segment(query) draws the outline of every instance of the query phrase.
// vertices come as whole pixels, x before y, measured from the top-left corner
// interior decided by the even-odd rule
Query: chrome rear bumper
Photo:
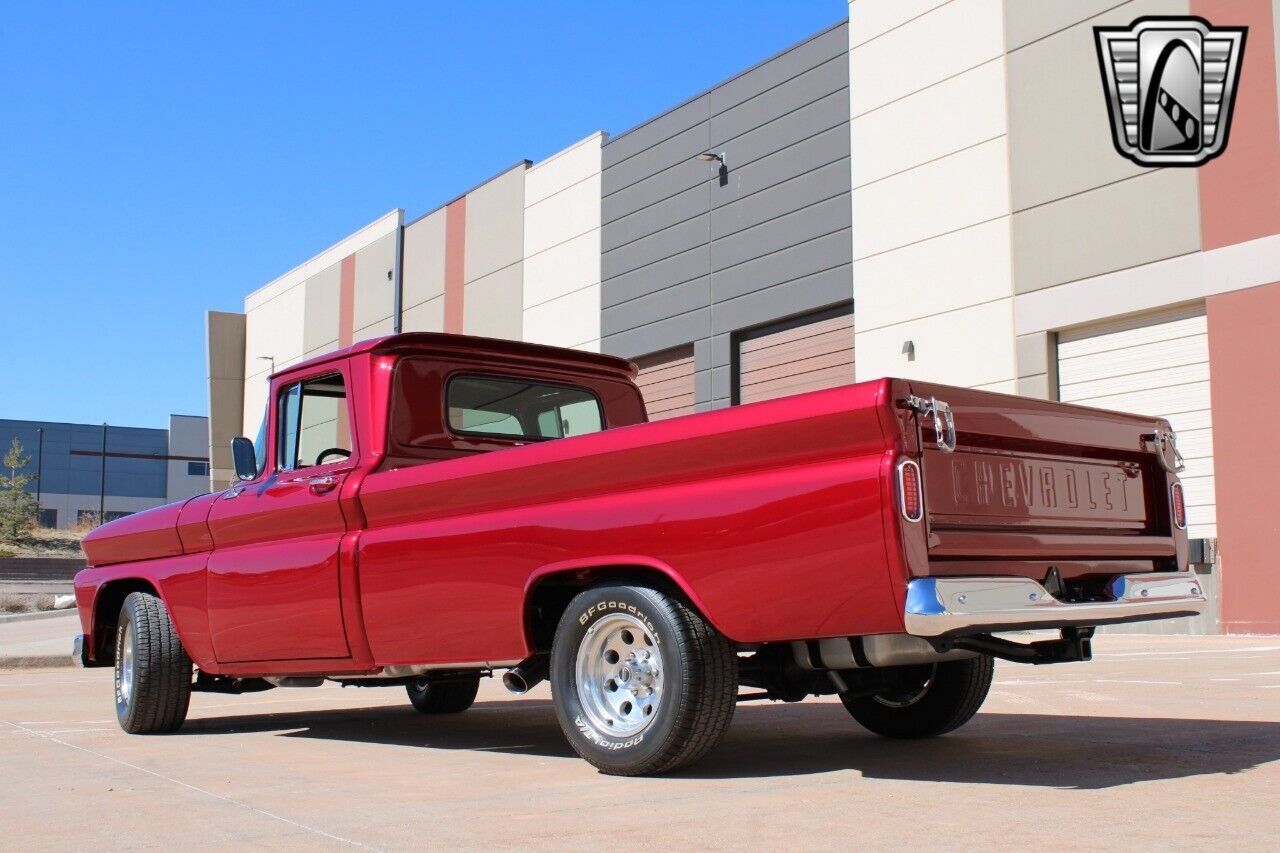
[[[919,578],[909,581],[904,619],[907,633],[923,637],[942,637],[998,631],[1103,625],[1197,615],[1203,612],[1207,603],[1200,583],[1194,572],[1153,573],[1116,576],[1108,585],[1112,601],[1069,603],[1055,598],[1036,580],[1016,576]]]

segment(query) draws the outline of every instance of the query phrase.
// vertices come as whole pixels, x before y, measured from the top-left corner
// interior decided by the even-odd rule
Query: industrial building
[[[97,424],[82,424],[0,419],[0,453],[6,452],[16,438],[31,462],[18,472],[35,478],[26,488],[38,497],[39,521],[41,527],[63,529],[89,526],[209,491],[208,422],[204,416],[171,415],[168,430]]]
[[[243,313],[209,313],[210,450],[215,485],[230,480],[229,438],[258,428],[270,371],[374,335],[423,330],[494,336],[609,352],[636,360],[652,418],[671,417],[889,374],[1164,416],[1179,433],[1192,538],[1203,541],[1205,584],[1219,598],[1219,613],[1192,626],[1199,631],[1280,632],[1280,588],[1269,578],[1277,525],[1265,508],[1280,504],[1280,462],[1256,450],[1249,432],[1280,417],[1280,404],[1266,391],[1280,383],[1280,114],[1276,54],[1280,2],[1250,0],[1045,3],[1029,0],[852,0],[848,19],[622,133],[595,133],[538,163],[520,161],[416,220],[392,211],[246,296]],[[1113,145],[1092,29],[1151,15],[1200,15],[1214,24],[1249,27],[1228,150],[1200,168],[1144,168],[1119,155]]]

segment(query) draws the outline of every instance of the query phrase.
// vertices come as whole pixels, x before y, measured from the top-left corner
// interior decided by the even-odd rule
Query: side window
[[[602,431],[603,423],[600,401],[590,391],[580,388],[514,379],[503,379],[475,376],[457,376],[450,380],[446,391],[449,426],[455,433],[530,440],[558,438]]]
[[[288,387],[280,399],[279,469],[292,470],[336,462],[351,456],[350,424],[344,380],[340,375],[334,374],[307,380]]]

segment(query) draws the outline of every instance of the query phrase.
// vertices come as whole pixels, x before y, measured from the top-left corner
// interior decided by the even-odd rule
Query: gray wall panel
[[[710,276],[704,276],[698,279],[663,289],[603,310],[601,317],[601,330],[603,335],[612,335],[655,322],[665,318],[694,311],[709,304],[710,296]]]
[[[737,232],[712,243],[712,266],[713,274],[740,263],[791,247],[824,234],[850,227],[851,209],[849,194],[846,190],[839,195],[802,209]]]
[[[602,291],[602,307],[606,308],[667,287],[697,278],[710,273],[710,244],[704,243],[695,248],[647,266],[633,270],[613,278],[608,289]]]
[[[604,172],[602,183],[602,195],[608,196],[639,182],[674,164],[686,161],[707,149],[709,144],[708,125],[704,122],[625,160]]]
[[[602,248],[602,350],[633,358],[692,343],[694,347],[696,406],[703,410],[730,404],[732,335],[736,332],[852,299],[847,25],[841,24],[824,31],[681,106],[610,141],[603,149]],[[722,185],[716,164],[696,160],[697,153],[709,149],[726,152],[727,168]]]
[[[709,216],[705,215],[674,225],[659,232],[625,244],[602,255],[602,276],[607,279],[615,275],[643,267],[703,244],[707,241]]]
[[[679,223],[709,212],[708,190],[704,184],[700,184],[656,204],[646,207],[612,222],[602,228],[601,251],[606,252]]]
[[[711,222],[712,241],[718,241],[748,228],[759,227],[792,213],[819,203],[835,196],[848,193],[848,187],[839,178],[849,175],[849,163],[846,158],[797,175],[791,179],[725,204],[717,203]],[[801,237],[805,239],[815,234],[811,232]]]
[[[710,110],[714,113],[723,112],[834,58],[838,57],[847,61],[848,42],[847,23],[840,23],[823,31],[767,61],[733,78],[710,92]]]
[[[602,224],[606,230],[612,222],[677,195],[693,187],[707,186],[712,177],[707,163],[690,158],[679,162],[647,179],[602,199]]]
[[[609,336],[609,352],[627,358],[633,358],[683,345],[706,338],[710,335],[711,310],[708,306],[692,313],[670,317],[646,326]]]
[[[819,100],[832,93],[847,90],[848,70],[848,58],[843,56],[831,60],[726,112],[714,114],[710,121],[710,136],[712,145],[720,145],[806,105]]]
[[[706,119],[708,115],[708,96],[704,94],[672,109],[632,129],[612,137],[603,149],[603,167],[607,169],[662,141],[670,138]]]
[[[850,155],[850,133],[848,125],[848,92],[842,90],[804,107],[789,116],[770,122],[736,138],[723,146],[732,167],[730,177],[744,169],[751,168],[755,161],[775,153],[799,148],[815,137],[841,140],[834,148],[840,152],[829,159]]]
[[[716,273],[712,285],[712,299],[716,302],[735,298],[751,292],[791,281],[822,271],[849,264],[850,229],[845,228],[830,234],[756,259]]]
[[[718,333],[735,331],[761,325],[849,301],[852,291],[852,265],[850,264],[730,300],[715,305],[712,318],[712,333]]]

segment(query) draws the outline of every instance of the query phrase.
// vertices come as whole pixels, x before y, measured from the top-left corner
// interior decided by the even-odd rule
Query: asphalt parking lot
[[[556,849],[780,848],[1045,849],[1194,848],[1275,849],[1280,811],[1280,637],[1101,637],[1097,639],[1093,663],[1040,667],[998,664],[992,695],[975,721],[952,735],[926,742],[889,742],[864,733],[833,700],[787,705],[740,704],[729,737],[707,761],[670,779],[621,779],[602,776],[571,754],[558,729],[544,684],[528,697],[510,697],[496,681],[486,681],[473,710],[453,718],[423,718],[410,708],[401,689],[282,689],[240,697],[197,694],[181,734],[133,738],[119,731],[112,716],[109,670],[35,669],[0,672],[0,756],[0,826],[8,849],[104,849],[176,846],[284,849],[466,847]]]

